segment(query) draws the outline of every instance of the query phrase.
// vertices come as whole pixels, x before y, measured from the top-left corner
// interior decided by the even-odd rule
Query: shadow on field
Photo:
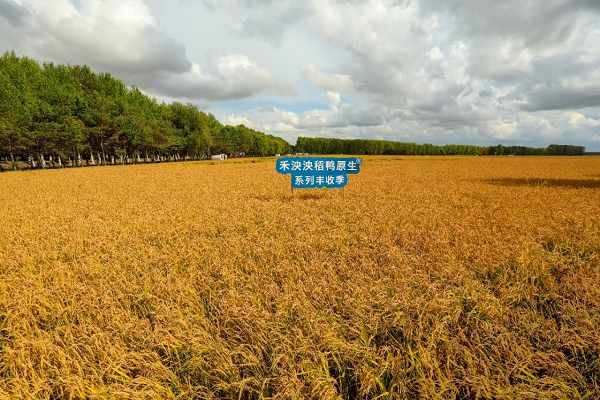
[[[505,186],[518,186],[541,187],[561,187],[584,188],[600,188],[600,179],[555,179],[533,178],[498,178],[496,179],[487,179],[486,182],[491,184]]]
[[[318,193],[295,193],[293,199],[303,200],[308,199],[316,200],[317,199],[321,199],[325,197],[325,193],[320,193],[316,192]]]
[[[254,195],[250,196],[252,198],[256,200],[263,201],[271,201],[276,200],[284,202],[288,202],[296,200],[314,200],[321,199],[325,197],[325,193],[301,193],[295,192],[293,198],[291,194],[284,196],[269,194]]]

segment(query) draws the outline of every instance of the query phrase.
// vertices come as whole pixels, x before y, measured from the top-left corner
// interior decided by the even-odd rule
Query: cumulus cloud
[[[293,136],[310,134],[317,135],[326,132],[336,132],[335,136],[352,137],[348,132],[356,132],[370,128],[380,127],[386,123],[386,118],[397,118],[388,115],[388,111],[380,107],[360,107],[345,103],[340,104],[340,94],[333,92],[328,92],[323,95],[324,101],[329,105],[329,109],[314,109],[298,113],[284,110],[273,106],[265,106],[246,111],[241,115],[237,113],[228,114],[223,116],[223,121],[233,125],[242,124],[263,131],[280,135],[293,142]]]
[[[340,102],[340,94],[336,92],[332,92],[328,91],[323,97],[323,100],[329,105],[330,109],[335,110],[337,110],[338,106]]]
[[[183,97],[187,99],[204,99],[212,101],[219,101],[249,98],[261,93],[274,93],[284,96],[295,96],[295,90],[285,79],[274,77],[269,71],[248,59],[246,55],[236,54],[228,55],[214,58],[211,62],[215,73],[204,72],[199,64],[194,63],[190,72],[173,76],[168,76],[163,79],[149,79],[144,83],[148,88],[171,97]]]
[[[266,41],[276,46],[280,45],[281,37],[288,28],[296,23],[306,19],[316,11],[312,2],[306,1],[254,0],[200,0],[209,9],[215,9],[226,10],[237,16],[238,23],[235,30],[241,35],[255,37]]]
[[[21,23],[16,32],[22,37],[18,50],[42,61],[49,59],[77,64],[90,64],[104,70],[109,69],[116,74],[132,72],[163,71],[181,72],[189,69],[191,64],[185,57],[185,46],[173,40],[157,29],[155,21],[146,5],[140,0],[107,0],[101,1],[81,0],[81,7],[76,7],[69,0],[60,0],[49,2],[38,0],[20,0],[17,4],[21,12]]]
[[[300,67],[303,76],[315,86],[324,90],[340,92],[346,92],[346,93],[354,91],[356,85],[353,81],[350,75],[344,74],[326,74],[318,70],[315,64],[307,64]]]
[[[295,95],[294,89],[285,79],[274,76],[265,68],[252,61],[245,54],[228,54],[209,58],[211,73],[205,72],[199,64],[189,61],[186,54],[186,46],[170,37],[158,27],[154,16],[142,0],[81,0],[77,8],[70,0],[58,0],[51,3],[41,0],[18,0],[18,4],[7,0],[0,0],[0,14],[14,23],[17,28],[10,31],[14,36],[18,35],[22,40],[4,44],[8,49],[11,43],[17,51],[41,61],[47,60],[75,64],[86,64],[98,71],[109,71],[115,76],[155,94],[173,98],[200,99],[219,101],[249,98],[264,92],[287,96]]]
[[[396,2],[383,0],[347,1],[324,1],[319,1],[319,11],[312,21],[314,27],[329,41],[346,50],[353,61],[341,63],[332,76],[344,76],[347,82],[353,82],[352,95],[387,108],[391,116],[395,110],[402,111],[400,119],[418,137],[426,132],[473,134],[480,141],[499,139],[516,140],[520,137],[559,139],[558,125],[572,133],[575,126],[560,125],[556,114],[543,111],[587,110],[600,108],[600,88],[597,84],[600,72],[600,3],[593,1],[572,2],[567,0],[534,0],[527,2],[480,0],[440,2],[435,0]],[[327,90],[336,90],[324,83],[315,66],[303,69],[303,74],[317,87]],[[443,141],[448,136],[437,136]]]
[[[441,10],[450,15],[453,28],[451,37],[458,38],[467,44],[469,51],[465,60],[468,75],[473,79],[492,81],[501,86],[512,87],[511,91],[527,98],[526,104],[518,105],[518,109],[526,111],[572,109],[598,106],[597,99],[600,93],[595,82],[598,76],[600,60],[599,23],[600,5],[597,1],[531,0],[525,3],[511,1],[501,2],[490,0],[453,0],[441,3],[434,0],[421,0],[421,15],[437,15]]]
[[[554,110],[562,110],[571,109],[582,110],[588,108],[600,106],[600,86],[596,85],[578,89],[561,86],[555,86],[541,85],[536,87],[527,94],[527,102],[522,104],[520,108],[525,111]]]
[[[313,12],[309,2],[299,1],[292,2],[262,1],[247,0],[245,3],[254,8],[254,12],[250,13],[243,21],[238,29],[244,33],[264,39],[276,45],[280,45],[280,39],[285,30],[294,23],[307,17]]]
[[[309,64],[299,67],[304,77],[309,80],[312,84],[319,88],[327,90],[331,90],[339,92],[352,92],[356,86],[349,74],[326,74],[318,70],[314,64]]]
[[[97,70],[106,70],[152,94],[210,105],[224,118],[271,132],[280,132],[292,141],[295,135],[384,138],[443,144],[449,142],[483,144],[498,142],[536,144],[562,141],[599,146],[600,88],[600,3],[596,0],[507,0],[305,0],[196,0],[169,4],[156,0],[81,0],[77,8],[69,0],[0,0],[0,45],[40,60],[88,64]],[[248,98],[263,100],[244,112],[239,105],[226,111],[219,110],[219,102]],[[184,12],[193,12],[193,19],[186,19]],[[296,102],[281,98],[297,95]]]

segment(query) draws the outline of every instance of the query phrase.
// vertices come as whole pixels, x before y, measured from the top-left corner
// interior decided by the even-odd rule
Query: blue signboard
[[[349,157],[344,158],[340,157],[285,157],[277,160],[276,171],[282,174],[291,174],[292,179],[291,183],[293,188],[339,188],[347,185],[347,175],[360,173],[361,158]]]

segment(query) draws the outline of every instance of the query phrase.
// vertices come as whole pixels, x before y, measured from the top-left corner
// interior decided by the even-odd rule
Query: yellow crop
[[[600,157],[365,157],[360,174],[350,176],[347,188],[295,190],[291,199],[290,177],[276,173],[274,162],[177,163],[0,173],[0,398],[76,399],[309,398],[554,399],[600,398]]]

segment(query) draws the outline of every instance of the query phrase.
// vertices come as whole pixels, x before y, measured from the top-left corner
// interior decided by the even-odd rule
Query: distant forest
[[[129,88],[121,81],[106,73],[96,73],[86,66],[75,66],[46,63],[41,66],[34,60],[7,52],[0,58],[0,171],[3,161],[15,170],[21,165],[37,168],[192,160],[206,159],[212,154],[226,154],[230,156],[266,156],[291,153],[381,155],[584,155],[585,147],[553,144],[544,149],[519,146],[432,145],[378,140],[312,138],[300,137],[294,147],[283,139],[242,126],[223,125],[210,113],[205,113],[192,104],[158,102],[133,86]]]
[[[421,144],[380,140],[354,139],[332,139],[299,137],[295,146],[295,151],[300,153],[321,154],[344,154],[367,155],[584,155],[585,147],[581,146],[552,144],[546,148],[536,148],[521,146],[504,146],[500,144],[496,146],[483,147],[471,145],[461,145],[449,144],[441,146],[430,144]]]
[[[7,160],[13,169],[17,169],[19,163],[25,162],[32,168],[112,164],[205,159],[211,154],[222,153],[231,155],[264,156],[292,152],[292,147],[285,140],[250,129],[242,125],[235,126],[222,125],[212,114],[199,111],[195,105],[174,102],[170,104],[160,103],[133,87],[129,88],[108,73],[95,73],[86,66],[57,65],[45,62],[42,67],[36,61],[7,52],[0,59],[0,160]]]

